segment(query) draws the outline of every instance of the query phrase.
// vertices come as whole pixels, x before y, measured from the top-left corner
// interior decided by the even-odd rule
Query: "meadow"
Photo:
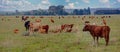
[[[53,18],[51,19],[54,19],[55,23],[51,23],[49,19],[51,18],[47,18],[50,16],[43,16],[46,18],[39,18],[38,16],[34,16],[37,18],[33,19],[29,18],[28,20],[32,21],[33,23],[35,20],[36,19],[41,19],[41,24],[47,24],[51,27],[49,28],[54,28],[54,26],[58,26],[62,24],[74,24],[74,25],[73,29],[77,29],[77,31],[76,32],[72,32],[68,33],[67,32],[57,33],[53,33],[49,32],[48,34],[36,33],[34,34],[36,35],[24,36],[23,35],[24,31],[25,32],[24,22],[22,21],[21,20],[21,16],[18,18],[17,18],[14,16],[0,16],[0,48],[0,52],[120,52],[120,15],[111,15],[111,18],[105,18],[107,22],[107,25],[110,26],[111,30],[110,34],[110,38],[109,45],[107,46],[105,46],[105,42],[103,38],[100,38],[99,41],[99,45],[97,47],[93,46],[92,45],[93,39],[89,32],[83,32],[82,30],[84,26],[84,22],[81,17],[84,17],[82,16],[81,15],[79,19],[78,16],[74,16],[76,18],[73,18],[73,16],[68,16],[64,16],[64,18],[58,19],[58,16],[52,16]],[[86,18],[83,20],[87,21],[86,20],[90,21],[91,25],[92,23],[96,23],[98,25],[103,25],[102,22],[102,21],[101,17],[105,15],[94,15],[99,18],[89,19],[89,17],[88,19],[89,15],[87,16],[86,14]],[[15,29],[19,29],[19,33],[17,34],[16,34],[12,31]],[[4,19],[3,22],[1,19]]]

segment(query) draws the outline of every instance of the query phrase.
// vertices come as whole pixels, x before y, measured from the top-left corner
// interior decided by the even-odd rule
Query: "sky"
[[[120,0],[0,0],[0,11],[13,11],[17,10],[22,11],[32,10],[41,9],[48,9],[49,7],[49,6],[53,5],[57,6],[58,5],[65,5],[63,6],[67,9],[80,9],[89,7],[92,8],[120,8]]]

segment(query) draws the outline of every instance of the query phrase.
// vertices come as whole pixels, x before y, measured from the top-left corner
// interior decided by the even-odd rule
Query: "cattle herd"
[[[50,30],[50,29],[49,25],[45,24],[47,25],[43,25],[40,23],[42,18],[45,18],[42,16],[38,18],[40,19],[35,19],[35,22],[33,22],[27,19],[31,17],[29,16],[22,16],[21,19],[22,22],[23,20],[24,24],[23,24],[26,30],[27,33],[28,31],[28,35],[30,35],[36,32],[47,34],[50,32],[55,33],[68,32],[68,33],[73,31],[73,26],[74,28],[75,24],[61,24],[58,29],[54,30]],[[77,17],[82,19],[81,20],[84,22],[85,26],[83,28],[83,33],[85,31],[89,31],[94,40],[95,43],[99,44],[98,43],[99,36],[100,38],[104,38],[106,42],[106,47],[108,45],[109,39],[110,28],[111,27],[107,26],[107,22],[105,18],[111,18],[111,16],[102,16],[101,19],[103,20],[101,20],[104,25],[100,26],[99,26],[94,23],[95,24],[91,24],[89,23],[91,22],[84,19],[88,17],[84,16],[81,16],[83,17],[79,16]],[[55,23],[55,19],[54,21],[53,17],[48,17],[50,18],[50,22],[53,23]],[[100,17],[90,16],[87,18],[92,19],[96,18],[96,19]],[[58,19],[62,19],[66,17],[63,16],[59,16]],[[18,31],[20,30],[16,29],[15,28],[14,33],[18,33]],[[32,16],[31,19],[34,19],[36,17]],[[78,18],[74,16],[73,15],[73,19],[76,18]],[[3,21],[5,19],[2,18],[1,20]],[[19,16],[16,16],[16,18],[19,18]],[[96,39],[98,41],[96,42],[95,42]]]

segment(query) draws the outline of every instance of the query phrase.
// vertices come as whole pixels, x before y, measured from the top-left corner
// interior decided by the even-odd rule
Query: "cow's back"
[[[95,34],[92,36],[98,36],[102,38],[102,37],[109,36],[110,28],[109,26],[94,26],[90,29],[92,29],[92,32]]]

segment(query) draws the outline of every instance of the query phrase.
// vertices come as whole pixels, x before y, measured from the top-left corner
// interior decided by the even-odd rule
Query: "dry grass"
[[[91,36],[88,32],[83,32],[82,29],[84,25],[84,21],[82,21],[82,18],[79,18],[76,16],[74,16],[78,18],[76,18],[73,19],[72,16],[65,16],[65,18],[61,18],[61,19],[55,17],[57,16],[52,16],[54,17],[53,20],[54,18],[54,23],[51,23],[50,20],[52,18],[40,18],[41,20],[41,24],[47,24],[52,27],[67,23],[68,24],[75,24],[74,29],[75,31],[77,28],[77,32],[67,33],[64,32],[60,33],[50,33],[50,32],[47,34],[35,33],[35,35],[25,36],[21,35],[25,32],[24,24],[25,23],[21,21],[21,18],[15,18],[15,16],[0,16],[0,52],[119,52],[120,50],[119,51],[120,45],[120,36],[119,38],[120,32],[120,23],[119,25],[120,21],[120,15],[110,15],[113,17],[106,19],[107,25],[109,25],[111,29],[110,37],[110,41],[108,46],[106,48],[104,39],[100,39],[99,44],[99,46],[97,47],[93,47],[92,44],[92,40],[93,40]],[[88,20],[92,23],[94,23],[94,22],[98,25],[103,25],[102,23],[102,19],[100,18],[96,19],[98,18],[92,19],[86,18],[83,20]],[[15,29],[19,29],[19,33],[18,34],[14,34],[13,30]],[[35,18],[33,19],[29,18],[28,20],[31,20],[32,22],[36,21],[34,20],[39,18]],[[2,18],[4,18],[3,22],[2,19]],[[103,16],[101,15],[102,16],[97,16],[99,17]],[[79,16],[82,17],[84,16]]]

